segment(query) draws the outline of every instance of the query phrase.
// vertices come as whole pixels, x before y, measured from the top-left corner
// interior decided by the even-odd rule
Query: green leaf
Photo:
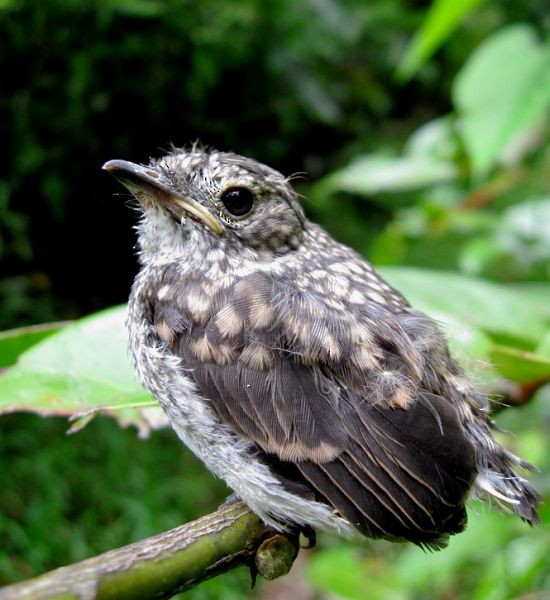
[[[533,349],[540,342],[548,328],[548,323],[540,314],[537,303],[516,292],[510,287],[459,274],[454,273],[415,268],[385,267],[379,270],[390,283],[404,294],[412,305],[437,318],[443,318],[447,315],[496,338],[510,340],[519,346]]]
[[[473,237],[465,242],[461,250],[459,258],[459,264],[462,271],[468,274],[475,275],[480,274],[499,257],[499,251],[492,237],[485,235],[483,236]]]
[[[501,222],[497,225],[495,235],[495,246],[511,255],[516,255],[518,260],[531,263],[540,262],[546,265],[550,264],[550,196],[526,200],[519,204],[513,205],[507,208],[502,214]]]
[[[57,322],[23,327],[1,332],[0,333],[0,368],[9,366],[14,364],[21,353],[30,347],[61,329],[69,323],[67,322]]]
[[[508,144],[543,121],[550,102],[550,44],[541,44],[530,26],[520,24],[507,27],[493,35],[477,49],[455,79],[452,94],[454,103],[459,116],[458,126],[470,157],[474,176],[483,178],[505,153]]]
[[[490,350],[490,357],[497,370],[505,377],[514,381],[521,382],[550,381],[550,358],[515,348],[498,345],[494,345]]]
[[[405,55],[399,65],[396,74],[397,79],[402,82],[409,80],[438,48],[460,24],[466,15],[479,5],[484,0],[463,0],[459,3],[455,0],[435,0],[431,5],[421,26],[408,46]]]
[[[446,161],[452,161],[457,153],[457,145],[456,134],[454,130],[454,120],[450,115],[446,115],[427,122],[419,126],[409,137],[404,148],[404,154],[411,156],[429,156]]]
[[[525,282],[514,284],[510,287],[519,298],[523,298],[530,308],[534,307],[538,316],[550,322],[550,282],[546,281],[542,281],[540,282]]]
[[[356,159],[347,166],[334,172],[319,183],[325,192],[343,191],[363,195],[370,195],[385,192],[408,191],[447,181],[453,180],[456,175],[456,168],[449,162],[427,155],[416,155],[397,157],[390,157],[375,155],[366,155]]]
[[[550,359],[550,329],[543,338],[537,347],[535,354],[542,358]]]
[[[45,415],[62,415],[73,416],[99,409],[116,417],[121,425],[136,425],[144,436],[153,424],[157,423],[158,414],[150,408],[157,405],[138,381],[128,355],[126,330],[124,324],[125,306],[108,309],[80,320],[33,346],[21,355],[16,365],[5,372],[0,378],[0,414],[18,411],[27,411]]]

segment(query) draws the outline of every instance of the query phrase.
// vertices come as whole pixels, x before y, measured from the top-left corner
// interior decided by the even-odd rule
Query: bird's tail
[[[489,417],[488,402],[487,397],[477,390],[469,389],[468,400],[471,407],[475,407],[473,412],[468,414],[463,423],[467,435],[475,445],[477,452],[477,462],[478,474],[474,483],[473,496],[495,505],[505,511],[515,513],[525,521],[531,524],[536,524],[540,522],[537,510],[537,505],[542,499],[526,479],[520,476],[516,471],[526,471],[537,472],[536,467],[518,457],[495,441],[491,433],[492,422]]]

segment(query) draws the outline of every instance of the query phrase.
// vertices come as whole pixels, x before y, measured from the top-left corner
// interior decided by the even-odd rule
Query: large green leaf
[[[124,323],[125,307],[115,307],[90,316],[64,328],[21,354],[15,367],[7,370],[0,378],[0,413],[19,411],[30,411],[45,415],[73,415],[100,408],[115,415],[121,424],[133,424],[139,427],[142,433],[146,433],[150,425],[156,422],[158,415],[147,409],[155,403],[142,387],[136,377],[128,355],[127,338]]]
[[[458,274],[411,268],[386,267],[381,270],[390,283],[405,294],[412,305],[422,310],[443,324],[453,352],[466,370],[474,372],[477,379],[486,380],[494,379],[495,374],[519,382],[532,382],[550,379],[549,341],[550,319],[541,309],[542,296],[530,296],[522,290]]]
[[[511,141],[543,121],[550,102],[550,44],[540,44],[533,29],[526,25],[511,25],[495,34],[479,47],[456,77],[453,89],[453,100],[460,118],[459,127],[471,160],[473,175],[483,177],[503,155]]]
[[[66,326],[69,322],[62,322],[58,323],[49,323],[18,328],[2,332],[0,332],[0,368],[9,366],[15,363],[19,355],[27,349]]]
[[[449,315],[469,325],[480,329],[498,339],[512,340],[521,347],[534,348],[544,336],[548,328],[548,322],[540,313],[538,305],[535,301],[507,286],[459,274],[416,268],[386,267],[379,269],[392,285],[404,293],[413,306],[417,307],[434,316]]]
[[[527,382],[550,381],[550,358],[541,355],[537,353],[533,353],[518,349],[499,345],[494,345],[490,350],[490,358],[495,367],[498,371],[509,379],[519,382]]]
[[[517,283],[511,286],[517,296],[525,299],[529,306],[535,306],[538,315],[548,321],[550,321],[550,281],[542,281],[538,282],[527,282]]]
[[[401,157],[395,157],[376,155],[367,155],[358,157],[348,165],[332,173],[317,184],[325,192],[344,191],[361,195],[370,195],[385,192],[395,192],[412,190],[447,181],[453,180],[456,175],[456,167],[451,163],[428,154],[417,154],[411,155],[405,155]]]

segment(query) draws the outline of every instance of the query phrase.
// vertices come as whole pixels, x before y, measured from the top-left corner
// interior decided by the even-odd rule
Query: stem
[[[287,574],[298,551],[296,538],[281,534],[267,527],[241,502],[235,502],[195,521],[146,539],[53,571],[32,579],[0,589],[0,600],[111,600],[168,598],[205,580],[242,565],[250,565],[253,579],[256,571],[270,579]]]

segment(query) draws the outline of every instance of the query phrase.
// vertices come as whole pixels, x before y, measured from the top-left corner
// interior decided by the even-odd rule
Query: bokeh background
[[[310,216],[378,265],[402,265],[474,276],[536,295],[547,319],[550,302],[550,144],[548,114],[550,95],[550,13],[547,2],[480,1],[330,0],[165,0],[4,0],[0,2],[0,297],[0,330],[79,317],[125,301],[135,272],[133,214],[126,196],[100,166],[114,157],[140,162],[196,140],[266,162],[286,174],[306,173],[295,182]],[[76,436],[66,437],[67,420],[14,413],[0,418],[0,586],[167,529],[215,509],[228,490],[208,475],[167,429],[155,432],[145,441],[107,418],[98,418]],[[298,598],[485,599],[550,597],[550,536],[548,507],[542,507],[543,526],[535,529],[472,502],[469,530],[438,555],[379,542],[356,547],[326,536],[316,550],[304,554],[288,578],[250,590],[245,570],[218,578],[187,594],[192,598]],[[537,377],[518,376],[524,406],[499,413],[498,425],[515,433],[505,441],[542,468],[535,485],[550,499],[549,468],[550,394],[547,383],[550,337],[541,330]],[[499,312],[498,293],[483,300]],[[516,339],[518,352],[535,351]],[[503,318],[513,321],[521,315],[504,311]]]

